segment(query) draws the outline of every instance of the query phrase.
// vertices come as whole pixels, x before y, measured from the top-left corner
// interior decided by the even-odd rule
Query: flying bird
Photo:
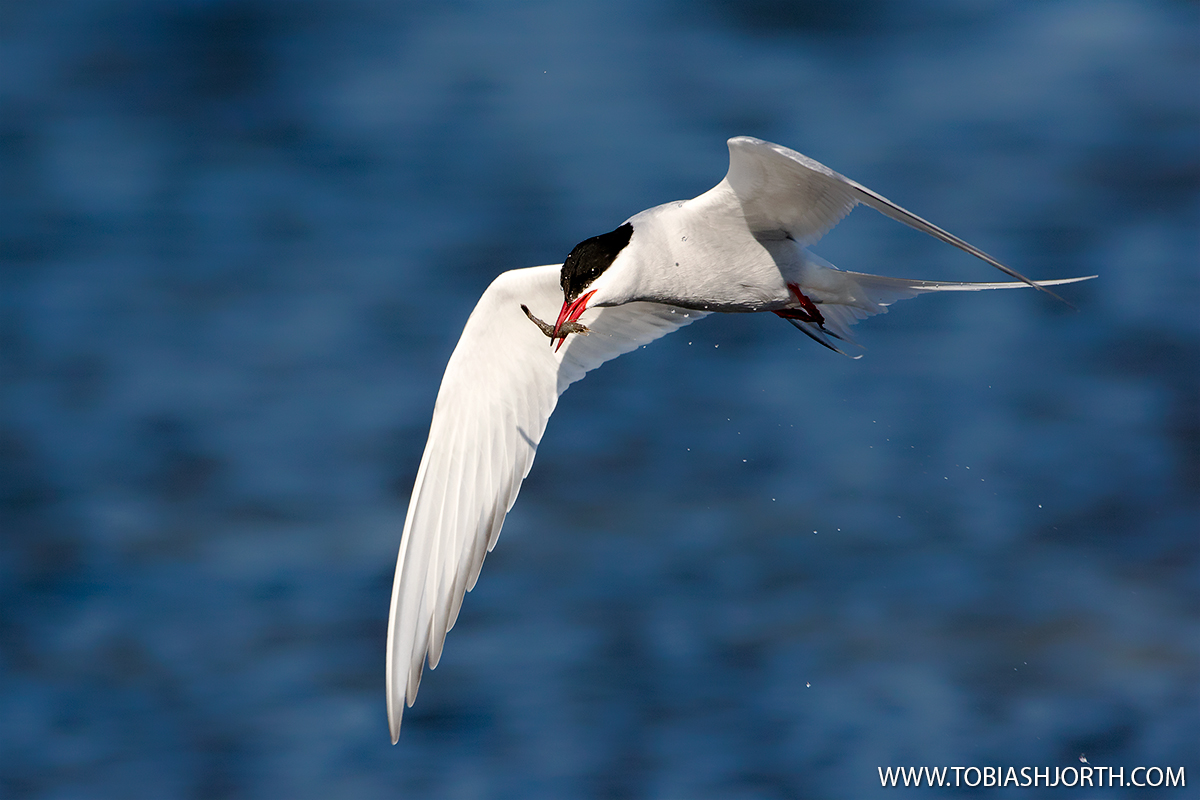
[[[529,471],[547,422],[563,390],[599,365],[714,312],[772,312],[820,344],[841,354],[854,345],[848,327],[863,318],[885,312],[891,303],[927,292],[980,290],[1030,286],[1058,297],[1046,287],[1088,278],[1034,282],[966,242],[797,151],[744,135],[728,140],[730,163],[726,176],[714,188],[690,200],[667,203],[636,214],[614,230],[578,243],[562,264],[505,271],[490,284],[470,316],[445,371],[403,529],[393,587],[387,642],[387,705],[392,742],[397,742],[404,704],[413,705],[426,658],[431,669],[437,666],[447,631],[454,625],[465,593],[471,590]],[[972,254],[1010,276],[1017,282],[962,283],[903,279],[839,270],[806,250],[859,203]]]

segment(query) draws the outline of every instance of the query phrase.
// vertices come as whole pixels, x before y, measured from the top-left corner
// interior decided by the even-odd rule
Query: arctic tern
[[[403,529],[393,587],[387,642],[387,705],[392,742],[397,742],[404,704],[413,705],[427,656],[431,670],[438,664],[447,631],[454,625],[465,593],[471,590],[529,471],[547,422],[563,390],[599,365],[714,312],[773,312],[825,347],[844,354],[853,341],[847,328],[862,318],[885,312],[890,303],[926,292],[979,290],[1030,286],[1053,295],[1046,287],[1089,278],[1032,281],[966,242],[796,151],[744,135],[728,140],[730,167],[721,183],[694,199],[667,203],[636,214],[613,231],[582,241],[561,264],[512,270],[497,276],[478,301],[446,366]],[[859,203],[972,254],[1018,281],[997,283],[938,282],[887,277],[839,270],[805,250]]]

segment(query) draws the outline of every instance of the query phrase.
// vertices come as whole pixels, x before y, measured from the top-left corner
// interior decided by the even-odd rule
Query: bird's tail
[[[810,292],[809,296],[820,313],[818,320],[787,318],[789,322],[815,341],[834,351],[853,358],[862,357],[846,353],[838,343],[848,343],[860,347],[849,331],[850,326],[867,317],[886,312],[888,306],[895,302],[929,292],[962,291],[976,291],[996,289],[1029,288],[1029,284],[1021,282],[963,282],[931,281],[890,277],[840,270],[836,271],[846,278],[843,291],[825,297],[819,292]],[[1039,287],[1055,286],[1093,279],[1096,275],[1080,277],[1032,282]]]

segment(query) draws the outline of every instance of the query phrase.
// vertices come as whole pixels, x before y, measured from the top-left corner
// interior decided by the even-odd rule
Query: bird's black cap
[[[566,302],[573,302],[583,291],[589,285],[610,266],[620,252],[629,243],[634,229],[630,223],[626,223],[613,231],[587,239],[575,246],[562,265],[560,282]]]

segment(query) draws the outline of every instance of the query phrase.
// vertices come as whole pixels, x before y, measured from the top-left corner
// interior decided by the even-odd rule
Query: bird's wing
[[[532,462],[549,416],[565,388],[601,364],[706,315],[702,312],[643,302],[589,310],[580,318],[591,330],[590,336],[571,335],[559,351],[519,308],[524,303],[538,317],[554,320],[562,304],[558,265],[509,271],[496,278],[478,302],[448,363],[436,401],[428,441],[418,471],[402,535],[393,588],[387,647],[387,686],[389,721],[393,743],[397,740],[404,701],[413,704],[427,653],[431,669],[437,665],[446,632],[454,625],[464,594],[474,586],[486,552],[491,550]]]
[[[833,227],[860,202],[889,217],[950,244],[984,261],[1013,278],[1057,297],[1051,292],[972,245],[820,163],[788,148],[751,137],[742,136],[729,139],[730,165],[726,178],[707,194],[719,196],[728,190],[736,197],[751,231],[762,238],[789,236],[802,244],[812,244]]]

